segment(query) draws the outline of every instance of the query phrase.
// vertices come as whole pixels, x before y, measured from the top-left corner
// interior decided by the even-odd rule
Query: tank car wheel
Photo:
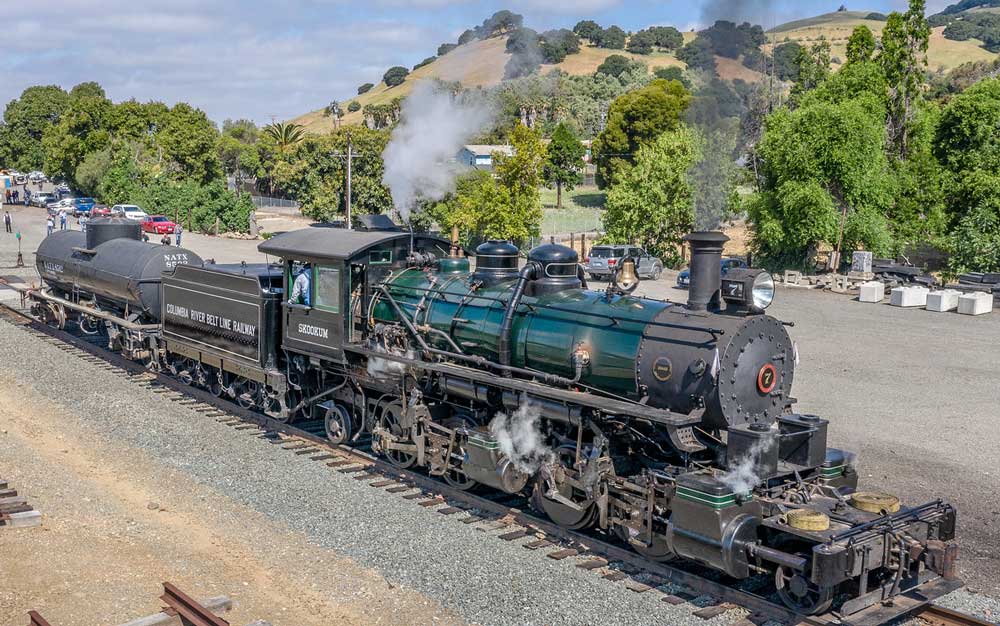
[[[810,615],[822,613],[829,609],[834,599],[834,587],[818,587],[813,584],[805,577],[798,573],[783,566],[779,566],[775,573],[775,585],[779,596],[786,606],[803,614]]]
[[[378,422],[379,426],[398,438],[409,439],[409,433],[401,426],[401,420],[405,413],[405,409],[400,402],[395,401],[384,404]],[[404,469],[413,466],[417,459],[416,455],[398,450],[383,450],[383,453],[392,464]]]
[[[588,527],[593,524],[597,514],[597,508],[592,501],[577,503],[581,510],[576,509],[555,500],[548,498],[544,495],[546,488],[544,478],[538,475],[531,498],[532,505],[538,510],[543,512],[554,522],[558,525],[571,530],[578,530]]]
[[[352,425],[351,414],[346,408],[339,404],[333,404],[326,412],[324,421],[327,439],[332,443],[338,445],[343,443],[350,439],[352,432]]]

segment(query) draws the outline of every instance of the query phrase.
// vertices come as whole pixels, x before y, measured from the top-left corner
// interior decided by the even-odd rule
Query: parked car
[[[46,175],[40,171],[33,171],[28,174],[28,179],[33,182],[45,182],[47,179]]]
[[[601,245],[593,247],[585,260],[585,269],[591,278],[595,280],[609,280],[619,264],[625,257],[632,257],[636,262],[636,270],[641,278],[659,279],[663,271],[663,262],[657,257],[649,254],[642,248],[625,244],[619,245]]]
[[[149,216],[142,221],[142,228],[144,232],[160,235],[169,234],[173,234],[175,230],[176,224],[171,221],[166,217],[161,215]]]
[[[13,176],[15,184],[22,185],[27,182],[27,178],[24,174],[14,171],[16,172],[11,172],[12,177]]]
[[[31,205],[42,208],[46,208],[48,204],[56,202],[57,200],[56,196],[49,192],[36,192],[31,195],[30,202]]]
[[[723,277],[732,269],[744,269],[748,268],[747,263],[742,259],[735,257],[726,257],[721,260],[721,265],[720,270]],[[690,283],[690,268],[685,268],[678,274],[677,283],[677,287],[687,288]]]
[[[73,200],[74,213],[76,216],[89,215],[95,204],[94,198],[84,197],[82,198],[77,198]]]
[[[73,199],[68,198],[66,199],[62,199],[47,205],[49,215],[56,216],[61,210],[65,210],[69,214],[74,214]]]
[[[66,196],[70,194],[71,190],[69,186],[65,183],[61,183],[55,187],[55,191],[62,196]]]
[[[102,217],[107,217],[111,215],[111,209],[105,205],[96,205],[91,209],[89,214],[91,218]]]
[[[136,220],[142,221],[150,216],[137,205],[125,204],[120,204],[118,205],[114,205],[111,209],[111,214],[114,215]]]

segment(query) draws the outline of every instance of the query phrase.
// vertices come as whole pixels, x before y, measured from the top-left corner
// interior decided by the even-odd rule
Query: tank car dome
[[[135,220],[116,217],[94,219],[87,224],[86,241],[87,249],[93,250],[103,243],[120,238],[136,240],[142,240],[142,228],[141,223]]]
[[[520,251],[515,245],[508,241],[496,240],[488,240],[477,247],[475,252],[476,264],[475,278],[485,283],[491,283],[503,280],[513,279],[517,277]]]

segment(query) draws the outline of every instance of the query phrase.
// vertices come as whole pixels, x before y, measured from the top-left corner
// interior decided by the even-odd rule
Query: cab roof
[[[326,227],[313,227],[279,234],[259,244],[258,251],[283,258],[309,258],[346,260],[386,242],[409,239],[411,233],[403,231],[368,231]],[[451,244],[447,240],[426,234],[415,234],[415,240],[425,245],[428,241],[440,244],[446,251]]]

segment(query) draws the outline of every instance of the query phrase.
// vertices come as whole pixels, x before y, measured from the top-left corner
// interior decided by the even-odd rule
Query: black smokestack
[[[721,284],[721,261],[724,245],[730,238],[723,233],[718,231],[695,231],[684,237],[691,247],[690,280],[688,303],[688,308],[695,311],[715,310],[719,308]]]

